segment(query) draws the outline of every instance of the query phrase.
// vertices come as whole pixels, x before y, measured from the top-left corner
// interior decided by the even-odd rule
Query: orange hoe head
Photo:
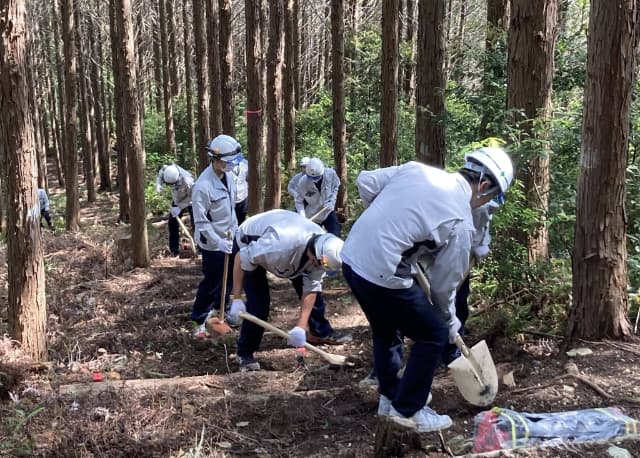
[[[205,325],[206,330],[212,335],[212,337],[217,339],[222,337],[233,331],[228,324],[220,319],[218,316],[212,316],[206,320]]]

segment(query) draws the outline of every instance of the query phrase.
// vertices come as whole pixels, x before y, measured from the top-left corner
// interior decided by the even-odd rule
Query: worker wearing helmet
[[[44,188],[38,188],[37,193],[40,211],[40,224],[42,227],[42,218],[44,217],[47,224],[50,229],[54,228],[53,227],[52,222],[50,214],[50,206],[49,199],[46,192]]]
[[[306,167],[310,159],[307,155],[306,157],[302,157],[299,163],[300,171],[291,178],[288,185],[287,190],[294,200],[294,203],[297,197],[297,193],[296,188],[297,188],[297,184],[301,178],[305,176]]]
[[[160,195],[163,191],[163,185],[167,185],[171,187],[172,201],[172,205],[170,209],[168,225],[169,235],[169,246],[172,256],[179,256],[179,224],[176,219],[180,217],[185,209],[189,212],[192,229],[194,227],[191,198],[194,179],[191,173],[175,164],[165,164],[160,170],[156,180],[156,190]]]
[[[308,338],[309,342],[319,344],[339,344],[351,341],[351,336],[334,330],[325,317],[325,305],[321,291],[325,270],[336,270],[340,268],[343,241],[332,234],[325,233],[321,227],[296,213],[286,210],[276,209],[250,217],[238,228],[235,241],[239,248],[234,264],[233,297],[229,318],[232,322],[237,320],[240,311],[245,311],[264,320],[268,319],[270,304],[269,286],[266,273],[270,272],[278,277],[290,279],[301,301],[301,308],[296,325],[289,332],[289,344],[295,347],[303,347]],[[243,321],[238,342],[237,355],[241,371],[259,370],[260,366],[254,357],[254,352],[258,351],[264,330],[252,322]],[[246,306],[241,297],[243,288],[247,299]]]
[[[232,171],[243,159],[241,146],[235,138],[224,134],[216,136],[205,148],[210,159],[210,165],[200,174],[193,188],[193,211],[195,226],[195,240],[199,247],[202,255],[202,268],[203,278],[198,287],[192,311],[192,318],[198,325],[195,331],[196,337],[203,338],[207,336],[204,324],[209,312],[213,310],[219,310],[220,305],[228,303],[228,297],[220,298],[225,258],[232,267],[233,243],[232,238],[238,227],[235,210],[236,192],[235,180]],[[227,279],[227,295],[231,288],[231,274]]]
[[[439,430],[450,427],[452,423],[448,416],[438,414],[426,406],[435,370],[440,362],[445,344],[454,342],[461,325],[455,310],[456,290],[468,271],[474,228],[472,211],[495,198],[502,199],[513,178],[513,167],[509,156],[500,148],[482,148],[467,155],[465,165],[456,174],[415,162],[361,173],[356,181],[365,210],[353,226],[341,252],[343,274],[371,325],[375,368],[378,376],[380,397],[377,414],[387,416],[390,420],[423,432]],[[416,262],[421,256],[426,262],[425,267],[431,286],[431,299],[427,296],[413,277],[416,272]],[[404,373],[398,378],[402,355],[402,335],[414,340]]]
[[[322,226],[329,232],[337,236],[340,236],[341,225],[338,221],[335,211],[335,206],[338,192],[340,185],[340,181],[336,173],[332,168],[326,167],[320,159],[316,158],[311,158],[307,164],[304,176],[297,181],[295,188],[295,207],[297,212]]]

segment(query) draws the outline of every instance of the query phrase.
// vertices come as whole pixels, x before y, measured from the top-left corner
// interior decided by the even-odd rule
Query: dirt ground
[[[185,253],[181,258],[167,257],[165,225],[150,226],[152,265],[146,269],[132,269],[119,240],[122,229],[116,223],[117,196],[101,194],[98,203],[82,207],[82,231],[77,234],[44,230],[50,364],[28,363],[9,339],[0,340],[0,456],[20,455],[58,457],[200,456],[205,457],[238,456],[278,457],[335,456],[359,457],[374,456],[377,398],[376,390],[358,385],[371,368],[371,339],[366,320],[342,279],[331,279],[326,286],[328,310],[333,327],[352,332],[354,342],[324,350],[349,357],[354,366],[337,370],[312,353],[306,356],[307,369],[297,366],[295,353],[281,338],[267,333],[257,356],[264,370],[257,373],[238,373],[233,337],[224,343],[193,340],[189,313],[200,277],[199,260]],[[480,327],[471,320],[469,344],[486,337],[501,375],[513,371],[515,386],[501,386],[493,405],[522,412],[554,412],[619,405],[632,418],[640,418],[640,346],[637,342],[615,343],[579,343],[593,353],[570,359],[558,353],[558,340],[535,334],[523,334],[514,339]],[[408,451],[409,456],[450,456],[471,453],[474,433],[474,416],[484,409],[471,406],[461,398],[448,371],[440,369],[434,383],[432,408],[452,416],[454,426],[442,433],[449,454],[436,434],[422,435],[422,449]],[[640,443],[633,439],[602,444],[568,444],[559,448],[529,449],[507,452],[501,456],[570,457],[602,457],[613,444],[627,450],[631,456],[640,456]],[[297,297],[287,281],[274,281],[270,322],[288,330],[298,312]],[[6,249],[1,249],[0,336],[7,332]],[[123,380],[151,380],[157,385],[141,389],[121,384]],[[567,363],[573,363],[583,379],[567,376]],[[107,382],[112,384],[111,389],[99,391]],[[92,381],[100,374],[106,382]]]

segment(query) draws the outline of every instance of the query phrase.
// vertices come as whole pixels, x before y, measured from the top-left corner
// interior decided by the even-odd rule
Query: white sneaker
[[[406,417],[399,413],[391,406],[388,418],[398,424],[405,427],[410,428],[419,432],[431,432],[446,429],[452,426],[452,419],[447,415],[440,415],[428,407],[426,406],[418,411],[411,417]]]
[[[205,323],[202,323],[195,328],[193,332],[193,336],[197,339],[202,340],[208,339],[210,336],[207,330],[206,331]]]
[[[381,394],[380,396],[377,413],[378,416],[388,416],[392,407],[392,401],[387,397]],[[428,408],[426,406],[429,405],[432,400],[432,396],[431,392],[430,392],[426,403],[424,408]]]

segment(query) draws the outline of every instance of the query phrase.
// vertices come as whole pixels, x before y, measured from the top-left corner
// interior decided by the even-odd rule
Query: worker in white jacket
[[[237,220],[239,225],[246,219],[248,208],[248,162],[246,159],[242,159],[232,170],[236,186],[236,197],[235,208]]]
[[[340,268],[340,251],[344,242],[332,234],[324,232],[321,227],[298,214],[287,210],[276,209],[250,217],[238,229],[235,240],[239,250],[234,260],[233,299],[229,316],[229,321],[236,321],[240,311],[245,311],[264,320],[268,319],[270,304],[270,294],[266,273],[270,272],[278,277],[290,279],[301,301],[301,308],[296,326],[289,331],[289,344],[295,347],[303,347],[306,341],[317,344],[341,344],[351,340],[351,336],[333,329],[325,316],[325,306],[322,294],[322,284],[326,269],[334,271]],[[238,341],[237,354],[241,371],[259,370],[260,366],[254,357],[254,352],[258,351],[264,330],[250,321],[243,321]],[[241,299],[243,288],[246,294],[246,305]]]
[[[156,180],[156,192],[160,194],[163,192],[163,185],[167,185],[171,187],[172,201],[172,205],[170,209],[168,224],[169,236],[169,246],[172,256],[179,256],[179,224],[176,219],[182,216],[184,209],[188,211],[192,228],[194,228],[191,196],[194,183],[194,179],[191,173],[176,164],[172,163],[163,165],[158,174]]]
[[[353,226],[342,250],[343,274],[370,323],[372,331],[375,369],[378,375],[380,397],[377,414],[388,416],[390,420],[422,432],[433,431],[448,428],[452,423],[448,416],[438,414],[426,406],[435,370],[440,362],[445,344],[454,342],[460,327],[455,308],[456,289],[467,273],[474,230],[472,211],[496,197],[502,197],[513,179],[513,166],[507,154],[499,148],[482,148],[467,155],[464,167],[458,173],[451,173],[416,162],[360,173],[357,183],[365,210]],[[431,303],[414,278],[417,259],[427,257],[426,272],[431,284]],[[402,377],[398,378],[402,356],[403,336],[409,337],[414,342]]]
[[[310,158],[307,156],[301,158],[299,165],[300,165],[300,171],[291,178],[287,187],[287,192],[291,195],[295,202],[297,195],[297,184],[301,178],[305,176],[306,168]]]
[[[295,207],[297,212],[322,226],[329,232],[339,237],[341,228],[335,212],[335,208],[337,196],[340,185],[340,180],[333,168],[325,167],[321,160],[317,158],[311,158],[307,164],[304,176],[297,181],[295,188]]]
[[[236,194],[235,180],[231,170],[243,160],[241,146],[234,137],[222,134],[214,138],[206,148],[211,163],[199,176],[193,188],[192,202],[195,227],[195,240],[199,247],[202,255],[202,272],[204,277],[199,285],[193,307],[192,318],[198,325],[195,331],[196,337],[203,338],[207,336],[204,323],[209,312],[213,309],[218,310],[227,303],[228,297],[220,298],[225,259],[228,260],[229,269],[233,264],[233,236],[238,228],[235,210]],[[231,274],[227,280],[227,296],[231,288]]]
[[[53,227],[52,222],[50,214],[50,204],[49,199],[44,188],[38,188],[37,193],[40,211],[40,223],[43,217],[44,217],[47,224],[50,229],[54,228]]]

